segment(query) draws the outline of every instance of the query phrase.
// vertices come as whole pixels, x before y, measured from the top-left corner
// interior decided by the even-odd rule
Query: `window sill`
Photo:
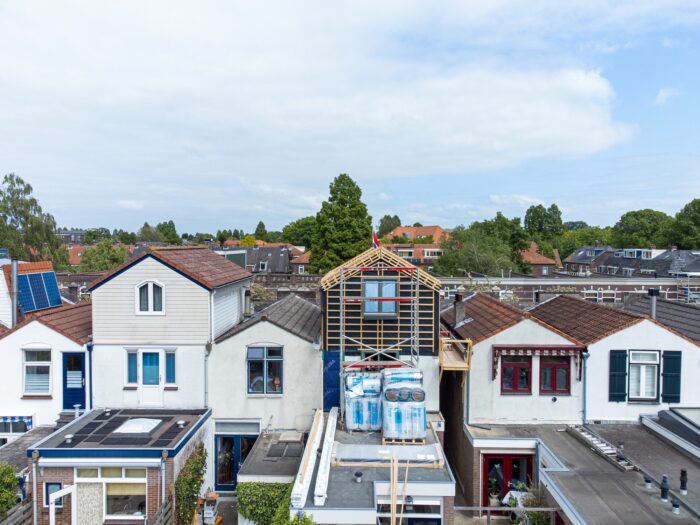
[[[283,397],[283,393],[275,394],[254,394],[250,393],[246,395],[249,398],[281,398]]]
[[[25,394],[20,398],[22,399],[43,400],[49,400],[53,399],[52,395],[48,394]]]
[[[126,385],[128,386],[124,386],[123,389],[125,391],[135,391],[139,388],[136,386]]]
[[[552,396],[557,397],[570,397],[572,393],[568,392],[556,392],[554,391],[550,392],[544,391],[540,391],[539,395],[542,397],[548,397]]]
[[[512,395],[517,396],[531,396],[533,392],[518,392],[512,391],[514,392],[505,391],[501,391],[501,395],[505,395],[508,396]]]
[[[164,386],[164,388],[165,391],[176,391],[178,390],[178,386],[174,385],[168,385]]]
[[[653,400],[633,399],[629,399],[627,404],[638,405],[660,405],[661,403],[657,400]]]

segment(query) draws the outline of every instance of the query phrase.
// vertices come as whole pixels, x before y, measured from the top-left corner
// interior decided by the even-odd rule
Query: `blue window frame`
[[[44,482],[44,507],[49,507],[49,495],[62,489],[62,482]],[[63,497],[56,499],[56,508],[63,508]]]
[[[175,352],[169,351],[171,352],[166,352],[165,357],[166,379],[166,383],[171,384],[175,384],[176,380]]]
[[[247,348],[247,370],[248,394],[283,394],[283,348],[278,346],[270,347],[252,346]]]
[[[137,352],[127,352],[127,383],[132,384],[136,384],[138,381],[138,371],[137,366],[138,360],[138,356]]]
[[[142,355],[142,385],[156,385],[160,384],[159,356],[159,352],[144,352]]]

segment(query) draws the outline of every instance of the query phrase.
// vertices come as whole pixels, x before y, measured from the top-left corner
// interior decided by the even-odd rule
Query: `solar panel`
[[[51,306],[58,306],[62,304],[61,296],[59,290],[55,273],[51,272],[45,272],[41,274],[43,279],[48,298],[49,304]]]
[[[49,308],[49,303],[43,279],[41,273],[35,273],[33,274],[28,274],[29,283],[34,299],[37,310]]]
[[[25,274],[20,274],[18,277],[18,300],[22,308],[22,312],[31,312],[36,310],[36,308],[29,284],[28,276]]]

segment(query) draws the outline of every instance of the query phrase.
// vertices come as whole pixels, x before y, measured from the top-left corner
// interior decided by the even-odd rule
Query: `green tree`
[[[282,231],[282,237],[285,242],[298,246],[310,247],[312,238],[316,227],[316,220],[315,215],[301,218],[290,223],[285,226]]]
[[[125,247],[118,245],[107,239],[102,239],[96,246],[86,248],[83,253],[80,264],[80,271],[87,272],[109,271],[117,267],[127,261],[128,257],[128,253]]]
[[[367,206],[361,201],[362,191],[348,174],[340,174],[330,185],[330,194],[328,200],[323,202],[321,209],[316,216],[316,228],[311,245],[312,252],[310,262],[311,273],[325,272],[339,265],[362,252],[371,246],[372,221],[367,211]]]
[[[601,228],[596,226],[588,226],[590,227],[573,230],[564,231],[558,239],[556,247],[558,247],[561,258],[564,259],[578,248],[583,246],[592,245],[598,242],[604,245],[612,245],[612,227]]]
[[[561,212],[556,204],[552,204],[547,209],[542,204],[530,206],[526,212],[524,223],[525,230],[534,238],[544,240],[550,240],[561,234],[564,228],[561,216]]]
[[[476,272],[491,275],[500,275],[502,271],[507,274],[511,270],[515,270],[519,267],[512,259],[510,245],[493,235],[486,235],[478,228],[466,228],[460,225],[452,231],[450,240],[443,244],[443,255],[436,261],[433,270],[440,275],[449,276],[460,276],[470,272]]]
[[[620,248],[633,247],[646,248],[653,244],[660,246],[666,244],[666,232],[673,218],[662,212],[650,209],[643,209],[641,210],[631,211],[623,214],[620,219],[613,228],[613,242],[615,246]]]
[[[163,242],[163,236],[157,229],[150,226],[148,222],[145,222],[143,226],[138,230],[137,237],[138,241],[149,242]]]
[[[416,222],[411,226],[416,227],[423,227],[423,224],[419,222]]]
[[[265,225],[263,221],[259,221],[259,222],[256,227],[254,234],[255,238],[261,240],[266,241],[267,239],[267,231]]]
[[[50,214],[43,211],[37,200],[32,194],[33,190],[32,186],[14,174],[7,174],[3,179],[0,189],[0,246],[8,248],[12,257],[30,261],[51,260],[56,270],[68,268],[68,258],[66,249],[61,240],[56,234],[57,229],[54,217]]]
[[[398,215],[387,215],[389,214],[383,216],[380,220],[377,230],[377,235],[380,239],[384,237],[397,227],[401,226],[401,221]]]
[[[245,235],[241,241],[241,247],[254,247],[255,245],[255,237],[251,235]]]
[[[566,221],[568,222],[564,222],[563,227],[564,231],[578,230],[580,229],[587,228],[590,226],[584,221]]]
[[[681,249],[688,249],[695,250],[700,248],[700,198],[695,198],[687,204],[676,214],[675,219],[667,225],[665,234],[667,241]]]
[[[521,225],[518,217],[509,219],[500,212],[497,213],[494,219],[472,223],[469,228],[489,237],[494,237],[509,246],[510,250],[510,260],[517,263],[517,268],[513,269],[526,270],[522,261],[521,252],[529,246],[529,235]]]
[[[137,237],[135,233],[126,231],[121,229],[114,229],[112,233],[112,239],[120,243],[125,244],[135,244],[137,241]]]
[[[173,244],[178,245],[182,243],[182,239],[178,234],[174,223],[171,219],[170,221],[160,223],[156,225],[155,229],[162,237],[164,242],[169,244]]]
[[[93,228],[89,229],[85,232],[84,241],[85,244],[93,244],[103,239],[111,239],[112,235],[108,229],[103,227]]]
[[[14,468],[8,464],[0,464],[0,519],[4,519],[8,510],[9,510],[16,505],[17,499],[18,482]]]

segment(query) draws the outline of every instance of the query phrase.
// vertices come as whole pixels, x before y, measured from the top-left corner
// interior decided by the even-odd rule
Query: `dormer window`
[[[143,315],[164,315],[164,288],[162,284],[152,281],[148,281],[142,283],[137,286],[136,295],[136,313]]]

